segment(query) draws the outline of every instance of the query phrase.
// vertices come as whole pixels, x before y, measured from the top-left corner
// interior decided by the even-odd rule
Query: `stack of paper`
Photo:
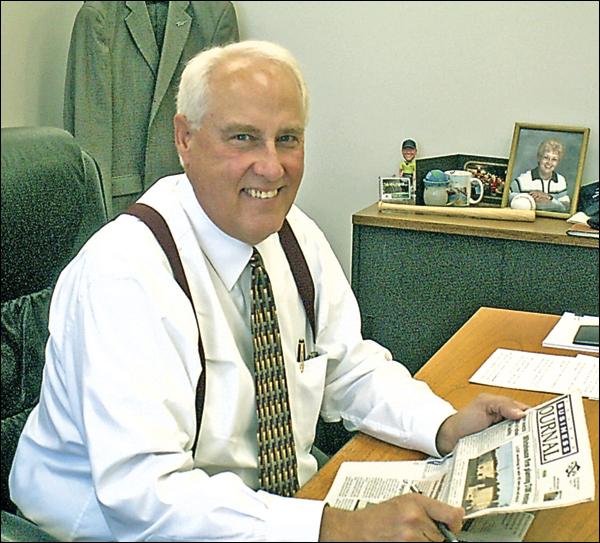
[[[598,346],[590,346],[578,344],[576,346],[573,342],[576,333],[581,325],[593,325],[598,326],[599,322],[599,317],[595,316],[580,316],[566,311],[562,316],[558,322],[548,335],[543,342],[544,347],[567,349],[588,352],[599,352]]]

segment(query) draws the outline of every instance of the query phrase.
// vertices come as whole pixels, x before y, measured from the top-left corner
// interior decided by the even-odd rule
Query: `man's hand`
[[[453,533],[460,531],[465,512],[463,508],[451,506],[420,494],[405,494],[355,512],[329,507],[324,508],[319,541],[444,541],[444,537],[434,523],[434,519],[446,523]]]
[[[519,420],[525,416],[525,412],[530,406],[513,400],[509,397],[482,393],[469,404],[444,421],[440,427],[436,439],[436,444],[439,454],[444,456],[452,451],[461,437],[478,432],[504,419]]]

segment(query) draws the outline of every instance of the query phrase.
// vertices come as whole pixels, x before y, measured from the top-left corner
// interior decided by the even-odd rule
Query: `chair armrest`
[[[36,525],[24,518],[12,514],[2,510],[1,515],[1,542],[54,542],[58,540],[46,533]]]

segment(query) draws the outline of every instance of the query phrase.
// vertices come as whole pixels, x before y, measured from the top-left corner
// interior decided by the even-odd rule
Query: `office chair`
[[[8,478],[18,441],[27,417],[39,399],[46,342],[48,338],[48,311],[53,288],[60,272],[93,233],[106,223],[107,217],[99,171],[93,158],[83,150],[68,132],[54,127],[17,127],[1,129],[1,298],[2,306],[1,329],[1,365],[2,391],[1,414],[1,463],[2,541],[50,541],[55,540],[36,526],[20,516],[9,495]]]

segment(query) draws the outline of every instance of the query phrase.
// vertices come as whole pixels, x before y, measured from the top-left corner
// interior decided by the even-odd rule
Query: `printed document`
[[[473,383],[493,386],[562,394],[575,390],[580,390],[582,395],[587,398],[598,400],[599,392],[599,369],[598,358],[593,356],[580,354],[575,357],[545,354],[503,349],[497,349],[472,376],[469,381]]]

